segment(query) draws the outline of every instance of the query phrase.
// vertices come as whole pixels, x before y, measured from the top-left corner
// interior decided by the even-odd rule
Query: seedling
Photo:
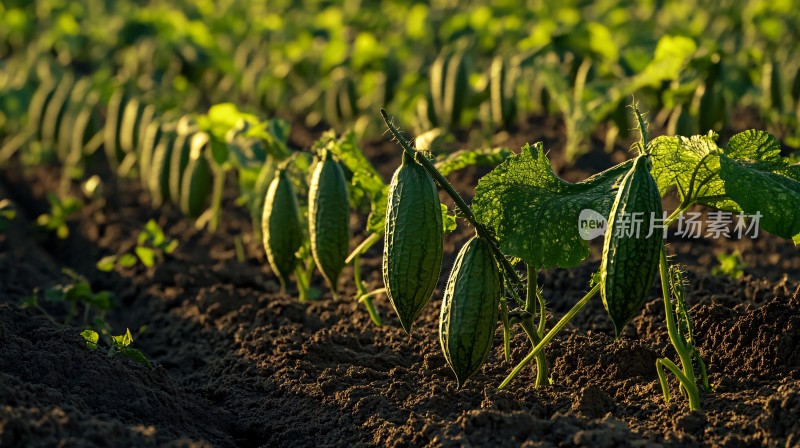
[[[158,223],[151,219],[146,224],[144,228],[139,234],[137,240],[137,245],[134,249],[133,253],[127,253],[120,256],[116,255],[110,255],[104,257],[96,263],[97,269],[104,272],[111,272],[116,266],[125,267],[133,267],[138,261],[148,269],[163,262],[166,255],[170,254],[176,250],[178,246],[178,241],[167,238]]]
[[[63,272],[72,282],[58,285],[44,289],[41,295],[46,302],[55,303],[68,303],[68,311],[63,323],[68,326],[78,314],[79,307],[83,307],[83,323],[87,324],[91,322],[90,318],[96,321],[104,321],[106,313],[114,305],[115,297],[113,293],[105,290],[96,292],[93,291],[87,279],[70,270],[64,268]],[[24,305],[36,308],[52,321],[57,322],[39,303],[40,292],[37,287],[31,296],[22,301]]]
[[[134,340],[129,328],[126,328],[126,332],[121,335],[108,337],[106,341],[101,341],[101,334],[91,329],[84,330],[80,334],[86,342],[87,346],[90,350],[101,350],[106,351],[108,357],[122,356],[133,360],[149,369],[153,367],[151,363],[143,353],[131,346]]]
[[[730,253],[720,253],[716,255],[719,265],[712,267],[712,274],[724,276],[734,279],[740,279],[744,274],[744,269],[747,267],[744,262],[739,251],[735,250]]]
[[[48,192],[47,199],[50,205],[50,213],[40,215],[37,219],[37,224],[41,227],[50,231],[54,231],[59,239],[66,239],[69,235],[68,219],[82,209],[82,204],[75,198],[68,196],[61,198],[53,192]]]

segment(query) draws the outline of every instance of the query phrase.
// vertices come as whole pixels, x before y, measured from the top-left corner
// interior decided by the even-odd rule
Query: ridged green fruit
[[[184,173],[188,164],[191,150],[191,140],[192,134],[178,132],[173,148],[169,165],[169,199],[176,204],[180,204],[180,191]]]
[[[651,223],[654,218],[663,220],[663,212],[659,190],[650,172],[651,166],[650,157],[645,155],[637,157],[633,166],[623,179],[611,210],[604,242],[604,246],[601,263],[601,295],[606,310],[614,323],[616,334],[619,336],[624,327],[642,308],[652,287],[658,267],[661,248],[663,244],[663,232],[656,228],[650,233]]]
[[[132,98],[125,106],[121,118],[119,142],[122,152],[127,154],[136,151],[139,138],[139,125],[143,116],[144,107],[138,99]]]
[[[43,117],[40,140],[44,147],[51,149],[57,149],[60,137],[59,136],[60,126],[68,108],[70,95],[74,85],[74,78],[72,74],[67,74],[60,80],[46,109]],[[67,155],[58,153],[59,158],[63,161]]]
[[[104,149],[108,160],[115,172],[122,162],[125,156],[120,144],[120,132],[125,105],[128,101],[127,96],[121,88],[114,92],[109,100],[103,134]]]
[[[210,149],[208,133],[200,132],[193,135],[190,145],[189,160],[183,174],[180,190],[180,208],[183,213],[193,219],[197,219],[206,208],[211,193],[212,181],[212,173],[208,158]]]
[[[57,85],[53,80],[44,80],[35,91],[31,98],[28,109],[28,115],[29,125],[34,132],[37,138],[41,138],[41,131],[44,124],[44,119],[47,107],[55,92]]]
[[[348,249],[349,237],[349,219],[350,213],[347,181],[341,167],[332,157],[330,151],[324,151],[321,160],[316,163],[312,176],[309,191],[309,230],[312,253],[316,264],[332,291],[336,293],[338,279],[344,267]]]
[[[447,363],[455,373],[459,388],[481,368],[491,349],[495,331],[498,321],[498,309],[501,296],[503,292],[502,281],[497,263],[488,242],[478,237],[473,237],[459,252],[445,290],[441,309],[439,333],[441,346]]]
[[[161,124],[158,120],[154,119],[145,129],[142,141],[141,150],[139,154],[139,169],[140,179],[143,186],[149,187],[149,182],[153,159],[157,145],[161,138],[162,132]]]
[[[162,129],[162,135],[155,147],[149,171],[149,188],[154,206],[159,206],[169,200],[169,183],[170,165],[177,134],[174,129],[164,126]]]
[[[295,269],[297,265],[297,259],[296,254],[303,242],[303,233],[299,216],[299,208],[295,190],[285,170],[280,170],[269,185],[265,199],[261,223],[263,242],[269,263],[272,269],[279,278],[282,287],[284,289],[290,275]]]
[[[410,334],[413,324],[429,300],[437,284],[442,264],[442,215],[439,197],[433,180],[421,165],[404,153],[402,165],[395,173],[391,182],[385,222],[385,240],[383,258],[383,277],[388,296],[396,312],[405,331]]]

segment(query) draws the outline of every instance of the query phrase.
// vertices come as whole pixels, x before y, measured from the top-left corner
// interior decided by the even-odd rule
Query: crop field
[[[642,0],[413,1],[316,0],[4,0],[0,5],[0,447],[141,447],[800,447],[800,9],[792,0]]]

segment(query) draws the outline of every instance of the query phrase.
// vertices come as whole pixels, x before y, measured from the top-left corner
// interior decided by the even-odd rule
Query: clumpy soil
[[[527,367],[506,392],[496,388],[512,367],[503,361],[501,331],[496,332],[494,349],[483,369],[460,390],[440,351],[437,332],[443,281],[409,337],[403,332],[385,296],[375,299],[385,325],[375,328],[363,307],[350,299],[355,292],[349,267],[342,277],[338,302],[325,292],[319,301],[298,303],[294,288],[282,293],[258,241],[252,241],[250,218],[233,204],[234,193],[229,191],[222,228],[214,235],[197,230],[172,207],[153,210],[140,186],[104,175],[104,202],[88,204],[70,224],[70,237],[62,241],[35,228],[35,217],[47,210],[46,194],[58,185],[58,170],[41,168],[27,173],[15,166],[3,171],[0,195],[13,198],[21,214],[0,239],[0,446],[323,446],[464,446],[515,447],[800,446],[800,257],[791,243],[764,234],[756,240],[670,240],[671,249],[688,271],[691,282],[687,292],[701,354],[706,359],[714,392],[703,396],[703,412],[691,412],[670,374],[673,401],[664,403],[654,365],[660,356],[678,360],[668,341],[658,284],[644,309],[617,340],[599,299],[592,301],[554,341],[547,352],[553,385],[534,389],[535,368]],[[89,350],[80,336],[82,315],[65,326],[66,307],[41,301],[48,314],[21,303],[35,290],[69,282],[61,270],[66,267],[88,278],[94,290],[113,291],[117,304],[106,316],[115,334],[131,328],[138,348],[156,365],[151,370],[126,358]],[[94,267],[101,256],[131,252],[139,230],[153,218],[180,247],[154,268],[118,267],[108,274]],[[538,277],[552,308],[551,325],[585,293],[590,274],[598,268],[597,246],[594,257],[578,269],[543,271]],[[556,164],[563,177],[576,180],[626,157],[622,149],[610,155],[595,151],[567,170]],[[740,280],[710,275],[716,252],[740,250],[748,267]],[[386,179],[399,163],[399,148],[383,140],[364,145]],[[379,243],[362,259],[365,279],[371,288],[381,287]],[[462,225],[446,239],[445,274],[472,230]],[[552,123],[534,123],[529,134],[555,148],[562,139]],[[486,169],[474,168],[452,175],[457,189],[467,193]],[[516,334],[512,342],[514,364],[530,349],[524,334]],[[363,218],[353,217],[352,230],[362,240]],[[245,260],[238,260],[234,239],[244,240]],[[525,139],[512,134],[512,146]],[[320,277],[314,285],[324,291]]]

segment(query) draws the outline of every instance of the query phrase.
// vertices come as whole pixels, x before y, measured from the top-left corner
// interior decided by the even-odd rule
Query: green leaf
[[[763,131],[749,130],[732,136],[721,157],[720,177],[723,181],[727,195],[739,205],[743,211],[749,215],[761,215],[758,226],[769,232],[797,242],[800,235],[800,168],[796,165],[790,165],[791,161],[780,156],[780,144],[774,136]]]
[[[170,254],[174,252],[177,248],[179,243],[178,240],[171,240],[170,242],[165,245],[163,249],[166,254]]]
[[[148,368],[148,369],[152,368],[152,365],[144,354],[139,350],[128,347],[118,350],[117,354],[124,357],[131,359],[136,362]]]
[[[101,291],[95,294],[94,294],[87,298],[86,302],[92,306],[101,310],[107,310],[111,309],[112,305],[112,293],[108,291]]]
[[[735,202],[726,198],[724,182],[719,178],[720,162],[719,155],[721,151],[716,142],[717,135],[710,132],[708,135],[687,137],[671,137],[663,136],[653,139],[648,146],[653,164],[652,174],[659,188],[662,197],[668,193],[672,187],[676,187],[682,201],[692,200],[698,203],[723,210],[736,212],[740,210]]]
[[[97,343],[99,339],[99,334],[93,330],[87,329],[80,333],[80,334],[86,341],[94,343]]]
[[[485,148],[474,150],[463,150],[452,153],[441,159],[436,161],[435,166],[445,177],[453,172],[472,166],[478,165],[487,166],[495,166],[499,164],[514,153],[510,149],[503,147]]]
[[[44,297],[46,301],[55,302],[60,302],[64,300],[66,296],[65,290],[60,286],[45,289],[44,293]]]
[[[121,256],[118,261],[119,265],[123,267],[130,267],[134,266],[137,262],[137,258],[133,254],[127,253]]]
[[[457,229],[457,221],[456,216],[449,213],[448,207],[444,204],[440,204],[442,212],[443,233],[449,233]]]
[[[117,255],[110,255],[102,258],[96,263],[96,268],[103,272],[109,272],[113,270],[116,264],[117,260]]]
[[[90,329],[87,329],[80,333],[80,334],[84,339],[87,343],[87,347],[91,350],[97,350],[97,344],[99,340],[99,335],[97,332]]]
[[[72,285],[68,285],[65,289],[65,299],[68,301],[77,302],[86,301],[92,297],[93,293],[90,285],[87,280],[82,280],[77,282]]]
[[[582,239],[579,232],[578,219],[582,210],[589,209],[607,217],[613,204],[619,182],[632,165],[630,160],[578,183],[569,183],[556,176],[541,144],[537,143],[532,147],[526,144],[519,155],[512,156],[479,181],[473,203],[475,213],[480,222],[493,231],[500,241],[500,248],[506,255],[519,258],[537,268],[557,266],[574,267],[589,255],[588,242]]]
[[[126,328],[126,333],[121,335],[116,336],[112,336],[112,340],[115,346],[120,349],[127,347],[133,342],[133,338],[131,334],[129,329]]]
[[[739,204],[744,212],[750,215],[760,214],[759,223],[760,227],[769,232],[784,238],[792,239],[796,242],[800,232],[800,182],[786,176],[781,172],[772,172],[768,165],[740,159],[733,159],[724,154],[721,158],[721,169],[720,176],[725,182],[725,188],[728,195]]]
[[[153,267],[155,264],[155,251],[151,248],[140,246],[135,247],[135,252],[142,264],[149,268]]]

